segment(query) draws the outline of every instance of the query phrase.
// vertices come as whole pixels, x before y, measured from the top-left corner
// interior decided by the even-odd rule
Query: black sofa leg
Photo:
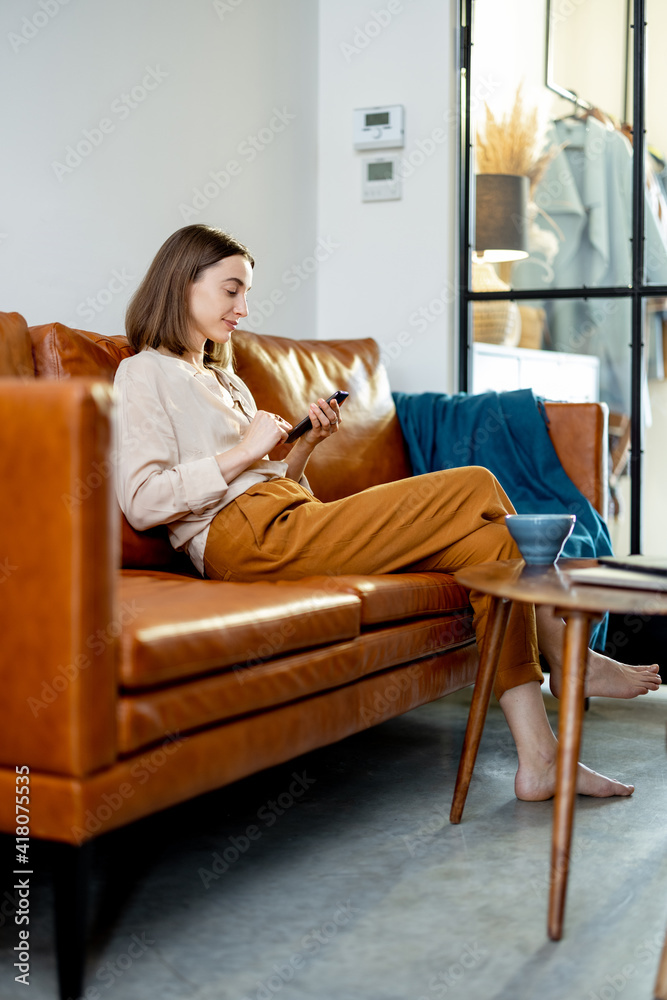
[[[87,918],[93,850],[93,842],[89,841],[78,847],[66,844],[55,844],[53,855],[55,902],[55,934],[60,1000],[77,1000],[82,996],[85,961]]]

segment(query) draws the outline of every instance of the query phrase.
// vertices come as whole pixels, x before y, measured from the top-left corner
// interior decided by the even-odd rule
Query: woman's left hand
[[[311,404],[309,408],[309,414],[313,427],[303,435],[304,442],[313,447],[333,434],[336,433],[341,422],[340,409],[339,404],[334,400],[328,402],[324,399],[320,399],[315,403]]]
[[[280,444],[273,449],[270,455],[271,459],[279,461],[284,460],[293,449],[303,450],[309,453],[319,443],[337,432],[341,420],[339,404],[335,401],[328,403],[325,399],[321,399],[310,405],[308,414],[311,420],[312,428],[291,444]]]

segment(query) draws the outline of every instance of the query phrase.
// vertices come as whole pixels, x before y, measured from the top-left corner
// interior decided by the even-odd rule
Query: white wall
[[[381,344],[393,388],[408,391],[451,391],[455,386],[456,315],[454,305],[455,259],[457,243],[456,184],[457,96],[456,89],[456,22],[458,7],[453,0],[320,0],[319,89],[320,93],[318,233],[332,236],[340,245],[319,270],[318,331],[321,338],[374,336]],[[352,136],[353,109],[390,103],[405,105],[406,141],[402,153],[412,174],[403,180],[403,200],[368,203],[361,202],[361,166],[365,154],[354,150]]]
[[[187,222],[202,222],[230,229],[252,249],[258,261],[253,296],[258,324],[264,320],[257,307],[273,308],[269,329],[278,335],[313,336],[316,316],[316,286],[313,280],[287,286],[282,276],[311,253],[316,239],[317,2],[306,0],[41,0],[4,0],[0,6],[0,71],[2,156],[0,160],[0,309],[21,311],[31,325],[54,320],[108,334],[122,333],[125,303],[163,239]],[[223,171],[232,159],[240,170],[222,191],[208,174]],[[65,152],[83,140],[87,129],[96,143],[80,161]],[[211,186],[192,212],[182,210],[208,182]],[[259,151],[243,144],[259,134]],[[282,122],[273,108],[294,117]],[[281,301],[270,306],[270,293]]]
[[[409,390],[453,388],[455,343],[456,161],[455,0],[139,0],[14,0],[0,3],[0,86],[7,99],[0,108],[0,133],[8,141],[0,165],[0,309],[21,311],[31,324],[55,320],[106,334],[121,333],[126,303],[162,240],[185,223],[199,221],[228,228],[249,245],[257,259],[249,328],[294,337],[376,336],[386,348],[393,386]],[[405,182],[400,203],[360,204],[360,155],[352,150],[352,109],[386,101],[404,103],[407,116],[406,157],[424,161]],[[365,24],[390,20],[363,48]],[[231,160],[238,164],[239,175],[223,177]],[[253,154],[246,140],[259,135],[260,150]],[[274,107],[294,117],[285,122],[275,116]],[[229,183],[218,189],[211,172]],[[341,42],[359,49],[344,55]],[[425,140],[428,156],[415,146]]]

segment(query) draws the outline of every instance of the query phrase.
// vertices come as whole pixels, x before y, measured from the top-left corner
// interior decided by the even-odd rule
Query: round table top
[[[552,605],[563,611],[567,609],[595,613],[611,612],[618,614],[633,613],[645,615],[667,615],[667,577],[662,591],[585,584],[568,578],[568,571],[597,566],[597,560],[560,560],[557,564],[544,567],[526,566],[522,559],[518,559],[474,565],[457,571],[453,574],[458,582],[469,588],[494,596],[527,603]]]

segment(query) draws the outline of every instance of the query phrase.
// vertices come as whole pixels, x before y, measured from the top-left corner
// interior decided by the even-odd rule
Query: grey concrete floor
[[[592,767],[637,784],[633,799],[608,801],[577,799],[574,847],[563,941],[549,942],[546,930],[552,803],[519,803],[513,796],[514,749],[497,704],[491,708],[462,825],[450,826],[448,812],[471,691],[441,700],[381,726],[100,839],[95,854],[92,928],[86,979],[90,1000],[190,1000],[436,1000],[453,997],[465,1000],[649,1000],[667,924],[667,809],[666,756],[667,688],[659,693],[627,703],[596,698],[585,720],[582,758]],[[4,918],[0,946],[0,998],[56,998],[49,851],[36,849],[31,922],[32,965],[30,987],[15,985],[12,966],[17,927]],[[11,858],[6,854],[4,883],[11,887]],[[547,696],[547,707],[555,722],[555,701]]]

